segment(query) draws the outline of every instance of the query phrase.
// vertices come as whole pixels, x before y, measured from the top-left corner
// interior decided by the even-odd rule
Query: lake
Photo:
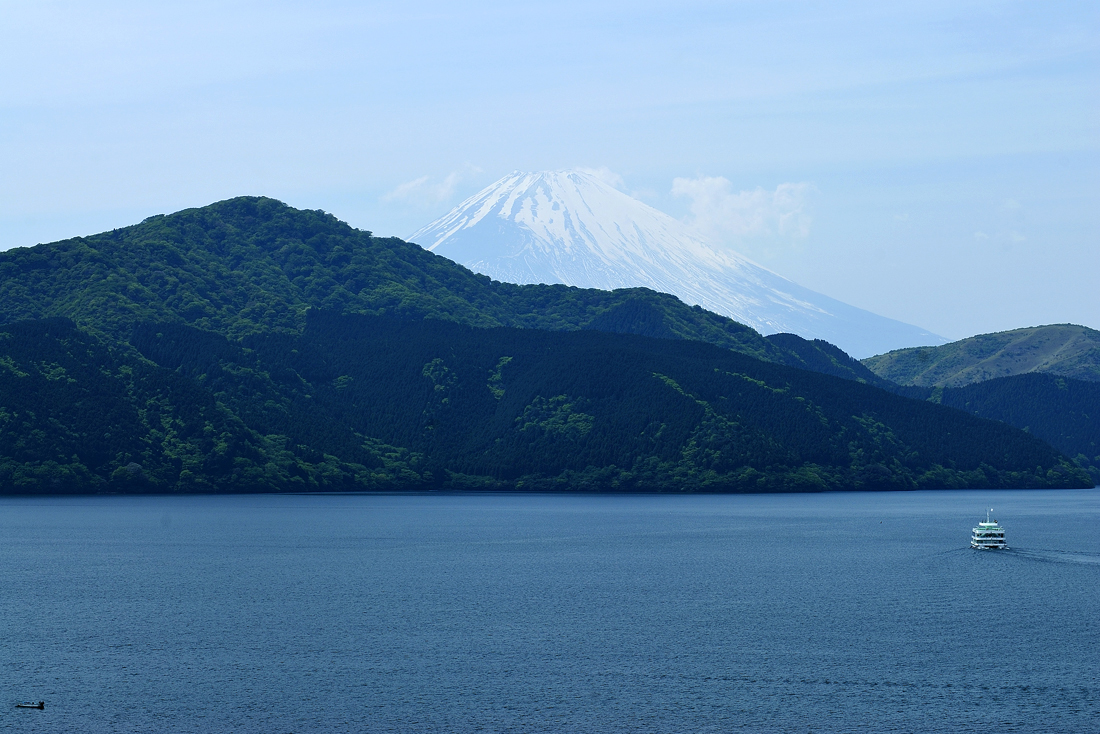
[[[1100,490],[699,496],[577,495],[242,496],[0,498],[0,728],[15,732],[728,732],[919,732],[924,731],[1075,732],[1100,731]],[[973,551],[968,534],[989,506],[1005,528],[1010,551]],[[44,711],[14,708],[23,699],[46,700]]]

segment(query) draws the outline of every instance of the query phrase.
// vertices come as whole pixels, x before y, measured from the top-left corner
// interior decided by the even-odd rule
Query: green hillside
[[[996,378],[1029,373],[1040,373],[1091,381],[1100,381],[1100,332],[1086,327],[1068,324],[1024,328],[977,336],[936,347],[921,347],[898,350],[862,360],[863,364],[880,377],[899,384],[929,387],[957,387]]]
[[[800,368],[857,381],[898,392],[898,385],[877,375],[860,362],[829,342],[817,339],[809,340],[790,333],[779,333],[764,337],[767,341],[782,350],[784,356],[770,360]]]
[[[593,332],[478,329],[451,323],[310,311],[303,334],[254,334],[241,342],[178,324],[138,324],[132,342],[145,360],[111,348],[62,319],[12,324],[0,331],[0,457],[0,484],[20,492],[107,491],[266,491],[460,489],[599,491],[816,491],[832,489],[910,489],[924,487],[1057,487],[1090,485],[1086,476],[1047,444],[1011,427],[928,402],[909,400],[863,384],[761,361],[702,343]]]
[[[746,326],[643,288],[609,292],[558,286],[519,286],[491,281],[407,242],[372,237],[322,212],[296,210],[270,199],[244,197],[164,216],[108,233],[0,253],[0,411],[0,491],[283,491],[455,488],[694,491],[774,491],[930,487],[1085,486],[1089,478],[1049,446],[1019,430],[930,403],[927,388],[894,386],[831,345],[790,335],[762,336]]]
[[[750,327],[681,302],[676,297],[640,288],[605,291],[554,285],[516,285],[491,281],[416,245],[355,229],[324,212],[297,210],[263,197],[242,197],[168,215],[154,216],[137,225],[96,235],[0,252],[0,323],[61,316],[107,338],[125,342],[136,324],[149,321],[186,324],[235,338],[262,332],[300,333],[310,307],[353,313],[448,320],[473,326],[507,326],[555,330],[587,329],[704,341],[771,361],[812,369],[811,362],[833,362],[832,355],[816,357],[817,343],[791,336],[803,345],[792,351],[768,341]],[[852,360],[854,379],[864,379],[866,370]]]
[[[178,491],[229,491],[264,486],[265,468],[271,463],[264,440],[216,401],[214,395],[195,381],[106,346],[101,340],[78,330],[66,318],[19,323],[0,328],[0,491],[30,492],[147,491],[170,489]]]
[[[626,289],[613,292],[548,285],[524,286],[493,282],[415,245],[357,230],[323,212],[297,210],[268,198],[243,197],[153,218],[136,225],[108,233],[0,252],[0,323],[63,315],[81,326],[125,341],[136,323],[152,321],[187,324],[235,338],[262,332],[300,333],[309,307],[357,313],[449,320],[474,326],[510,326],[556,330],[584,328],[600,316],[613,327],[630,320],[615,311],[648,309],[647,319],[659,318],[664,335],[704,340],[764,357],[779,352],[752,329],[646,289]]]
[[[1100,485],[1100,382],[1091,382],[1040,374],[1027,374],[981,382],[958,388],[935,389],[931,397],[942,404],[960,409],[981,417],[998,420],[1022,429],[1042,439],[1074,459],[1078,465],[1087,468],[1096,483]]]

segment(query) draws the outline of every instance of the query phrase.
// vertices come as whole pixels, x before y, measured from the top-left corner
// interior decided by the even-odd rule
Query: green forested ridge
[[[919,347],[897,350],[865,359],[861,361],[880,377],[902,385],[929,387],[958,387],[987,380],[1021,374],[1042,373],[1082,380],[1100,381],[1100,332],[1086,327],[1070,324],[1057,324],[979,335],[936,347]]]
[[[545,332],[504,328],[476,329],[451,323],[311,312],[303,334],[263,333],[233,344],[223,336],[181,325],[141,324],[133,333],[133,344],[148,361],[108,347],[61,319],[9,325],[0,339],[0,445],[4,458],[0,480],[19,491],[284,491],[448,488],[679,491],[795,491],[934,487],[1085,486],[1083,473],[1043,442],[1012,428],[927,402],[909,400],[866,385],[761,361],[706,344],[591,332]]]
[[[519,286],[491,281],[408,243],[355,230],[322,212],[297,211],[271,199],[241,198],[165,216],[113,232],[0,253],[0,358],[0,491],[244,491],[496,488],[771,491],[837,488],[908,488],[920,486],[1078,486],[1088,480],[1048,446],[1015,430],[946,409],[889,395],[874,385],[926,399],[925,388],[901,388],[877,377],[832,345],[785,334],[764,338],[748,327],[642,288],[609,292],[557,286]],[[779,364],[845,377],[845,382]]]
[[[605,291],[554,285],[516,285],[492,281],[413,244],[357,230],[323,212],[297,210],[263,197],[240,197],[203,207],[150,218],[137,225],[92,236],[0,252],[0,323],[59,316],[70,318],[80,326],[124,343],[137,323],[155,322],[187,324],[234,338],[269,331],[298,333],[309,307],[346,312],[448,320],[475,326],[508,326],[556,330],[590,329],[705,341],[768,360],[803,367],[815,343],[805,341],[798,352],[776,346],[749,327],[644,288]]]
[[[775,351],[753,329],[698,309],[692,310],[673,297],[640,288],[612,292],[559,286],[520,286],[494,282],[412,244],[354,229],[324,212],[296,210],[272,199],[244,197],[170,215],[151,217],[140,224],[104,234],[0,252],[0,316],[5,322],[54,316],[70,317],[79,325],[125,340],[137,323],[154,321],[188,324],[234,338],[265,331],[300,332],[309,307],[352,312],[450,320],[475,326],[511,326],[547,329],[578,329],[624,302],[642,301],[659,310],[670,335],[702,339],[766,356]]]
[[[7,490],[37,492],[93,491],[109,487],[122,491],[148,491],[170,487],[181,491],[255,486],[265,464],[263,442],[194,381],[106,347],[99,339],[80,331],[66,319],[51,319],[10,325],[0,329],[0,487]]]
[[[882,381],[879,386],[910,397],[937,401],[982,417],[999,420],[1034,434],[1074,459],[1100,484],[1100,451],[1096,450],[1100,427],[1100,332],[1077,325],[1061,324],[980,335],[938,347],[924,347],[900,350],[862,360]]]
[[[1026,374],[980,382],[963,387],[935,390],[931,399],[982,417],[1001,421],[1022,429],[1046,441],[1076,461],[1078,465],[1087,468],[1096,483],[1100,485],[1100,383],[1040,374]]]
[[[878,376],[863,364],[834,345],[819,339],[808,340],[793,334],[779,333],[765,337],[768,342],[778,347],[783,353],[783,358],[771,359],[788,365],[870,384],[900,393],[909,393],[898,385]]]

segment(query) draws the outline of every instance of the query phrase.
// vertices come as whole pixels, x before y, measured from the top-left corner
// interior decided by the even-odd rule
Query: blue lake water
[[[16,732],[417,732],[728,732],[1100,731],[1100,490],[720,496],[305,496],[0,498],[0,729]],[[969,550],[969,531],[991,505],[1008,534],[1009,552]],[[21,699],[46,700],[45,711],[15,709]]]

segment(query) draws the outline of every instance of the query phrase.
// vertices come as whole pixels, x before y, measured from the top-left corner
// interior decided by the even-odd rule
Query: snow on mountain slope
[[[858,359],[907,346],[944,344],[946,340],[919,328],[862,310],[799,286],[732,251],[711,246],[685,224],[629,196],[584,171],[512,173],[463,202],[450,213],[414,233],[407,239],[496,280],[523,284],[556,283],[607,290],[641,286],[678,296],[682,300],[749,325],[765,334],[787,332],[831,342]]]

